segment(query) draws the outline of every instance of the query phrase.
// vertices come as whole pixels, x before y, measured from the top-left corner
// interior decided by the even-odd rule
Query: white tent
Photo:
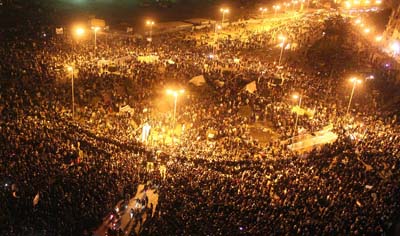
[[[249,83],[245,86],[245,90],[249,92],[249,93],[253,93],[257,90],[256,86],[256,82],[254,81]]]
[[[200,76],[196,76],[192,78],[189,82],[189,83],[194,84],[194,85],[199,87],[200,86],[204,85],[206,83],[205,79],[203,75],[198,75]]]

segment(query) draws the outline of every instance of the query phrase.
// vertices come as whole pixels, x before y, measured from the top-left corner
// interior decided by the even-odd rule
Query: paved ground
[[[139,234],[145,221],[146,221],[148,217],[153,217],[158,204],[158,200],[159,196],[155,189],[150,189],[144,190],[145,184],[140,184],[137,189],[135,196],[130,199],[128,205],[127,209],[125,211],[121,216],[121,224],[120,228],[122,229],[123,234],[119,234],[119,236],[129,236],[134,229],[135,234]],[[142,209],[141,213],[142,218],[141,222],[131,218],[130,211],[131,213],[131,209],[136,209],[141,208],[137,203],[136,199],[142,199],[147,195],[148,201],[146,207],[148,209],[152,209],[152,215],[147,215],[146,211]],[[107,234],[108,226],[105,218],[103,222],[99,227],[95,232],[94,232],[96,236],[106,236]]]

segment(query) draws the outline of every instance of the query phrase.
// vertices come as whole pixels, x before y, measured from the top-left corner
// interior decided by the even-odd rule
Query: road
[[[145,184],[140,184],[137,189],[135,196],[130,199],[127,208],[121,216],[121,223],[120,227],[123,233],[118,236],[126,236],[131,235],[133,230],[138,235],[141,231],[142,227],[144,223],[147,219],[149,217],[153,217],[158,204],[158,200],[159,196],[155,189],[145,189]],[[137,203],[136,199],[144,199],[146,195],[148,199],[146,207],[143,210],[140,206],[141,222],[138,221],[131,217],[130,213],[132,209],[139,209],[139,205]],[[94,231],[94,235],[99,236],[106,236],[109,227],[107,221],[107,219],[103,219],[103,223]],[[152,209],[151,216],[147,214],[147,209]],[[116,207],[119,205],[117,203]]]

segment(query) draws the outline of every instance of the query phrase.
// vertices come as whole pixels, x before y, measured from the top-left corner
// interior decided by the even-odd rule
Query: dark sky
[[[156,4],[146,7],[140,4],[144,0],[58,0],[56,6],[54,1],[52,1],[53,6],[59,11],[63,12],[65,15],[61,14],[66,21],[70,21],[74,19],[86,18],[89,15],[94,15],[99,18],[103,18],[112,25],[120,24],[122,22],[135,25],[140,24],[146,18],[151,18],[158,22],[165,21],[179,20],[198,17],[207,18],[220,18],[219,6],[228,6],[232,9],[232,14],[238,14],[238,6],[239,0],[172,0],[176,3],[167,8],[158,6]],[[149,0],[148,2],[150,2],[155,0]]]

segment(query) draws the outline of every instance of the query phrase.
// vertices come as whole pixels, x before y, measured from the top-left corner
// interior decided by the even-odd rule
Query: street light
[[[153,26],[155,23],[155,22],[151,20],[147,20],[146,22],[146,26],[150,27],[150,39],[152,42],[152,30]]]
[[[85,33],[85,29],[81,27],[77,27],[75,30],[75,35],[79,37],[83,36]]]
[[[350,109],[351,104],[355,89],[356,84],[361,84],[361,80],[355,77],[354,77],[350,79],[350,82],[354,84],[353,85],[350,98],[349,101],[347,109],[346,114],[348,114]]]
[[[225,15],[226,14],[230,12],[228,8],[221,8],[220,11],[222,14],[222,23],[221,21],[222,25],[224,23]]]
[[[259,10],[261,13],[263,19],[265,17],[263,16],[266,11],[267,13],[268,9],[267,8],[261,7],[260,6]]]
[[[216,30],[221,30],[222,28],[222,26],[217,24],[215,24],[214,35],[215,36],[214,38],[213,53],[214,56],[215,52],[215,47],[217,46],[218,40],[218,31]]]
[[[278,66],[280,66],[282,57],[283,56],[283,52],[285,45],[286,37],[282,35],[281,35],[278,37],[280,41],[281,39],[282,43],[280,44],[281,46],[281,50],[279,59],[278,64]]]
[[[184,94],[185,90],[181,89],[179,90],[175,90],[167,89],[166,91],[167,95],[171,95],[174,96],[174,110],[173,115],[174,127],[175,129],[176,123],[176,116],[177,100],[179,95]]]
[[[74,106],[75,108],[74,101],[74,67],[72,66],[67,66],[67,70],[71,73],[71,80],[72,96],[72,117],[74,120],[74,113],[75,109]]]
[[[96,52],[97,46],[97,31],[101,30],[100,29],[100,27],[96,26],[90,28],[94,31],[94,48]]]
[[[274,12],[274,16],[276,16],[277,11],[280,10],[281,6],[279,5],[273,5]]]
[[[298,100],[298,104],[299,110],[301,109],[302,95],[295,94],[291,97],[295,100]],[[294,129],[295,135],[297,132],[297,128],[299,113],[299,111],[296,112],[296,117]]]

